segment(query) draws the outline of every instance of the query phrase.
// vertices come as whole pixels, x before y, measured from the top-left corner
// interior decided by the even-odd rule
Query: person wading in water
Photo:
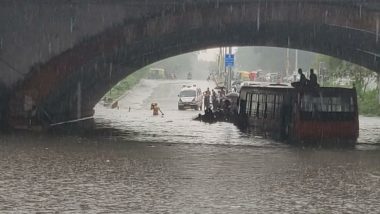
[[[160,111],[163,116],[164,114],[158,106],[158,104],[156,103],[152,103],[151,106],[151,110],[153,110],[153,114],[154,116],[159,115],[158,111],[159,113]]]

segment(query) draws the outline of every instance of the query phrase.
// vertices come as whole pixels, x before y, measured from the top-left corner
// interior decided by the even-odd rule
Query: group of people
[[[211,122],[216,121],[224,121],[229,119],[231,114],[232,105],[230,100],[225,97],[226,96],[226,92],[223,87],[221,90],[217,92],[213,89],[211,91],[208,87],[207,89],[204,93],[204,98],[205,114],[202,116],[200,113],[198,118],[202,120]],[[211,98],[211,103],[210,101]]]
[[[230,107],[230,103],[227,99],[223,102],[223,106],[219,99],[222,98],[226,95],[226,91],[222,88],[219,92],[219,96],[218,96],[216,91],[213,88],[211,92],[209,88],[207,88],[207,89],[204,93],[203,91],[204,98],[205,114],[210,115],[210,113],[214,113],[213,112],[211,109],[211,104],[212,103],[212,108],[215,111],[222,109],[228,109],[229,105]],[[154,116],[159,115],[159,111],[162,115],[164,115],[157,103],[153,102],[155,103],[151,103],[151,108],[150,108],[153,112],[153,114]],[[210,103],[210,97],[212,100],[212,102],[211,102]]]
[[[314,69],[310,69],[310,74],[309,79],[307,79],[303,72],[301,68],[298,69],[298,73],[300,76],[300,80],[301,81],[292,83],[292,86],[295,87],[308,87],[312,88],[319,87],[319,85],[317,81],[317,76],[314,72]]]
[[[207,90],[203,93],[204,97],[204,101],[205,109],[211,108],[210,104],[211,105],[212,103],[212,107],[215,111],[219,106],[220,108],[220,99],[218,98],[223,98],[226,94],[226,92],[223,87],[218,93],[220,94],[218,95],[217,93],[213,88],[210,92],[210,90],[208,87]]]

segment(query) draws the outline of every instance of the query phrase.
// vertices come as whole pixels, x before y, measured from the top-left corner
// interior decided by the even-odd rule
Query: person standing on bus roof
[[[301,67],[300,69],[299,67],[298,72],[300,76],[300,80],[299,83],[300,81],[300,86],[306,86],[308,81],[306,78],[306,77],[303,73]]]
[[[313,69],[310,69],[310,74],[309,79],[310,77],[309,83],[310,87],[315,87],[319,86],[317,82],[317,78],[316,74],[315,74]]]

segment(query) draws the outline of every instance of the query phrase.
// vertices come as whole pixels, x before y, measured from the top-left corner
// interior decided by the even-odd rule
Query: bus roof
[[[243,84],[243,87],[242,85],[241,90],[248,90],[256,88],[269,88],[267,89],[274,88],[294,88],[294,87],[287,83],[277,83],[259,82],[247,82],[247,84]]]
[[[277,84],[273,84],[267,83],[269,84],[262,84],[243,86],[240,90],[240,97],[245,97],[248,92],[261,90],[259,91],[274,91],[281,92],[279,91],[287,92],[291,91],[296,93],[297,92],[302,92],[308,94],[309,92],[311,93],[320,92],[324,95],[330,96],[339,95],[337,96],[351,95],[357,92],[355,88],[350,88],[330,87],[308,88],[309,87],[300,88],[296,88],[286,83]]]
[[[319,87],[318,90],[320,93],[321,91],[323,95],[331,96],[338,95],[351,95],[357,92],[355,88],[351,88],[333,87]],[[307,88],[303,90],[305,93],[312,92],[310,93],[315,92],[315,89],[309,89]]]
[[[294,90],[295,88],[289,85],[283,84],[278,84],[264,83],[260,83],[262,84],[251,85],[253,84],[242,86],[240,90],[240,97],[245,97],[248,92],[259,90],[261,89],[269,91],[274,90]]]

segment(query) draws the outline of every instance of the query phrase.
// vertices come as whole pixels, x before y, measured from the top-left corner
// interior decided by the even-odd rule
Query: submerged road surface
[[[0,213],[32,213],[36,212],[57,213],[316,213],[379,213],[380,206],[380,119],[361,117],[360,141],[355,148],[304,148],[288,145],[242,132],[230,123],[205,124],[191,119],[201,112],[192,110],[184,111],[177,111],[178,92],[183,84],[195,83],[203,89],[214,86],[207,81],[161,81],[143,80],[120,101],[120,110],[113,110],[96,107],[95,124],[87,131],[78,132],[75,128],[65,132],[37,134],[20,133],[2,136],[0,142]],[[152,116],[150,109],[150,102],[158,102],[165,116]]]

